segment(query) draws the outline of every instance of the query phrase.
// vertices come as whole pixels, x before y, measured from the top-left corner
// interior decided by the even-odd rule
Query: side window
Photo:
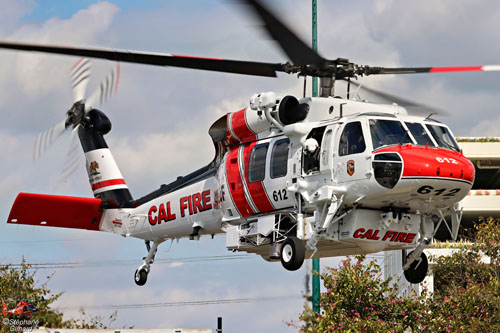
[[[289,139],[281,139],[276,142],[274,146],[271,154],[270,167],[270,178],[277,178],[285,176],[287,174],[288,152]]]
[[[249,182],[263,181],[265,177],[265,168],[266,158],[268,147],[268,143],[264,144],[256,145],[251,152],[250,157],[248,175]]]
[[[343,156],[353,154],[364,152],[366,148],[366,146],[360,122],[353,122],[349,123],[345,126],[340,138],[339,149],[339,156]]]

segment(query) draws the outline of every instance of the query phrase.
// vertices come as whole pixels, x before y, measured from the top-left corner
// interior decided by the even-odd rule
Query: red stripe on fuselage
[[[249,182],[248,175],[250,156],[252,149],[256,146],[256,142],[253,142],[245,146],[243,154],[244,158],[245,178],[246,183],[250,193],[249,193],[252,199],[260,213],[272,211],[275,209],[269,200],[265,191],[262,181],[253,182]]]
[[[98,189],[110,186],[119,185],[126,185],[124,179],[110,179],[112,180],[107,180],[96,183],[92,185],[92,190],[94,190],[94,191]]]
[[[226,160],[226,169],[227,181],[231,197],[232,197],[233,201],[241,216],[241,217],[245,218],[254,214],[254,213],[250,206],[245,197],[242,179],[240,175],[238,159],[238,153],[239,147],[235,146],[227,153]]]
[[[231,123],[227,125],[232,127],[230,131],[228,127],[228,133],[234,141],[238,141],[245,142],[255,141],[257,138],[256,134],[249,128],[247,124],[245,119],[245,115],[246,109],[241,110],[233,113],[232,112]],[[231,136],[231,130],[239,139],[239,140]]]

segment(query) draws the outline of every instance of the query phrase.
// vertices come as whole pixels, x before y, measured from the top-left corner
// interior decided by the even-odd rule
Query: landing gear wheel
[[[426,255],[422,252],[420,259],[422,260],[415,260],[410,266],[407,270],[404,270],[404,275],[407,281],[411,283],[416,284],[420,283],[424,280],[427,273],[428,267],[428,260]],[[412,255],[410,253],[408,256]]]
[[[142,286],[146,283],[147,279],[148,272],[144,269],[137,269],[134,276],[135,283],[140,286]]]
[[[281,262],[284,268],[290,271],[294,271],[299,269],[302,265],[304,260],[305,254],[305,249],[304,245],[302,241],[295,237],[288,237],[282,244],[281,248],[280,255]]]

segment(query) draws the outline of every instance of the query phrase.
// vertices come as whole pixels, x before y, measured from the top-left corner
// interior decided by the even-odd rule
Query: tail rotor
[[[62,134],[71,130],[71,137],[68,151],[66,155],[63,169],[61,173],[60,181],[64,181],[77,170],[78,166],[84,164],[79,162],[82,156],[78,138],[78,129],[86,119],[87,113],[94,108],[99,107],[111,98],[117,91],[119,82],[120,70],[119,64],[108,74],[97,89],[92,93],[88,99],[85,99],[87,86],[90,80],[91,74],[91,63],[89,59],[82,58],[72,67],[71,74],[71,79],[74,102],[72,106],[66,113],[66,119],[39,134],[35,141],[33,156],[33,162],[38,161]]]

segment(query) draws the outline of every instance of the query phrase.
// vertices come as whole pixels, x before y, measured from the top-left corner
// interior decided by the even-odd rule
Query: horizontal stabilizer
[[[11,210],[7,223],[14,224],[45,226],[94,230],[98,231],[101,218],[103,212],[99,210],[102,202],[101,199],[52,195],[25,193],[19,193]]]

